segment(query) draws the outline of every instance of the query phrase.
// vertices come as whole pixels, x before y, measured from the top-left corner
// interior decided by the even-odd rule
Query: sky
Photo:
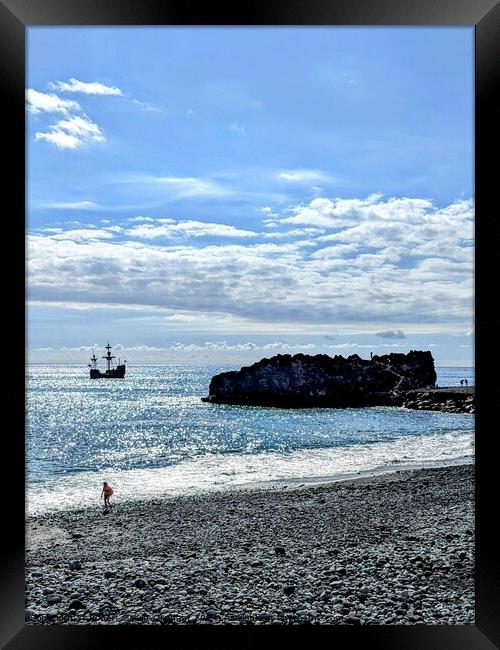
[[[369,355],[429,348],[437,365],[472,366],[474,355],[474,113],[474,28],[334,27],[229,27],[28,27],[26,108],[27,130],[27,285],[28,361],[33,362],[87,363],[93,347],[99,350],[109,341],[128,363],[208,363],[241,365],[280,353]]]

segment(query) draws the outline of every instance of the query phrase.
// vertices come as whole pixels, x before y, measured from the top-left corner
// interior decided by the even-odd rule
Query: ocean
[[[474,415],[457,414],[384,407],[356,409],[285,409],[204,404],[200,398],[207,395],[211,376],[235,366],[128,366],[126,378],[117,380],[89,380],[86,366],[34,365],[27,367],[26,445],[27,513],[31,515],[50,511],[89,507],[99,508],[102,482],[106,480],[113,486],[115,505],[124,500],[197,493],[201,491],[267,484],[288,485],[314,482],[328,478],[335,480],[390,470],[474,462]],[[474,386],[474,368],[437,368],[439,386],[458,386],[464,377]]]

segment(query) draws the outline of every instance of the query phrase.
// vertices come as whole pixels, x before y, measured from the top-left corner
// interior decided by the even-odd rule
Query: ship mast
[[[107,354],[108,355],[101,357],[107,361],[107,367],[108,373],[111,369],[111,360],[117,357],[113,356],[112,357],[110,350],[112,349],[110,345],[108,339],[108,344],[104,347],[108,350]]]

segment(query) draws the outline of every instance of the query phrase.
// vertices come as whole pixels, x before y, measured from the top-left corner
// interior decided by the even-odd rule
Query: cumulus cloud
[[[49,83],[49,86],[54,89],[65,92],[80,93],[91,95],[123,95],[122,91],[116,87],[106,85],[99,82],[85,82],[72,78],[67,82],[58,81]]]
[[[48,132],[37,132],[35,135],[35,139],[45,141],[55,145],[59,149],[76,149],[82,144],[79,138],[73,135],[57,130],[53,130]]]
[[[79,229],[60,231],[52,236],[54,240],[92,241],[106,239],[113,239],[112,228],[106,229]]]
[[[57,123],[49,125],[45,130],[40,130],[35,133],[35,140],[48,142],[61,150],[67,149],[73,150],[85,145],[105,142],[106,139],[100,127],[82,112],[80,104],[74,101],[62,99],[58,95],[40,92],[33,89],[27,89],[26,95],[28,111],[33,115],[37,115],[41,113],[62,113],[66,119],[60,119]],[[69,82],[51,82],[49,86],[64,91],[98,95],[121,94],[121,90],[98,83],[86,83],[71,78]]]
[[[376,336],[387,339],[405,339],[406,337],[403,331],[399,330],[388,330],[386,331],[376,332]]]
[[[311,257],[314,259],[336,258],[348,256],[358,251],[360,247],[358,244],[336,244],[338,245],[324,247],[318,251],[314,252]],[[311,229],[303,229],[309,234],[311,231]]]
[[[75,116],[67,119],[58,121],[56,124],[51,126],[49,132],[38,132],[34,135],[36,140],[44,140],[53,144],[60,149],[75,149],[83,145],[96,142],[102,143],[106,140],[99,126],[85,116]]]
[[[231,225],[202,222],[193,220],[189,220],[176,222],[173,220],[160,220],[168,223],[161,223],[160,225],[147,223],[135,226],[126,231],[128,235],[144,239],[187,237],[208,237],[206,236],[233,238],[231,237],[241,238],[256,237],[258,233],[251,231],[237,228]]]
[[[325,231],[316,228],[299,228],[290,230],[275,232],[266,232],[263,236],[267,239],[279,239],[295,237],[304,237],[315,236]],[[312,239],[308,242],[311,246],[316,244]]]
[[[41,113],[62,113],[66,114],[70,111],[77,111],[81,109],[80,105],[74,101],[62,99],[56,95],[40,92],[33,89],[28,89],[26,92],[26,99],[28,103],[27,108],[30,113],[34,115]]]
[[[281,215],[266,219],[265,224],[283,228],[295,225],[323,228],[326,232],[317,237],[318,244],[349,245],[367,249],[378,249],[377,253],[396,263],[404,256],[425,258],[436,257],[471,263],[473,255],[474,206],[472,200],[461,200],[440,209],[429,200],[416,198],[392,198],[384,200],[381,194],[373,194],[364,199],[333,199],[318,197],[307,204],[291,207]]]
[[[78,137],[82,140],[88,138],[101,142],[105,140],[105,139],[99,126],[86,117],[77,116],[66,120],[62,120],[58,122],[55,128],[65,131]]]
[[[301,205],[291,208],[292,216],[282,217],[278,221],[283,224],[290,224],[311,225],[328,228],[339,228],[358,223],[363,217],[372,207],[380,197],[380,195],[372,195],[365,199],[331,199],[320,197],[313,199],[308,205]]]
[[[362,355],[364,350],[373,347],[352,342],[348,342],[332,345],[308,342],[295,343],[277,340],[264,343],[257,343],[253,341],[232,342],[222,339],[200,342],[175,342],[162,346],[139,344],[130,346],[114,341],[113,349],[123,358],[127,358],[130,365],[168,363],[184,363],[188,360],[194,360],[197,365],[201,363],[237,363],[239,368],[243,363],[252,363],[266,356],[270,357],[279,354],[334,354],[339,353],[347,356],[355,351]],[[101,344],[75,346],[73,347],[35,347],[29,350],[29,362],[60,362],[67,363],[69,359],[86,363],[93,351],[101,349]],[[398,342],[376,346],[383,348],[402,348]]]
[[[405,336],[399,328],[450,327],[462,331],[470,327],[473,303],[472,243],[473,202],[465,200],[440,209],[424,199],[383,200],[379,194],[363,199],[322,199],[323,203],[295,206],[277,220],[278,237],[269,241],[268,232],[215,223],[134,217],[110,228],[34,233],[29,237],[29,290],[32,301],[128,305],[165,309],[178,314],[216,314],[274,327],[277,323],[300,327],[334,327],[355,325],[396,341]],[[307,209],[324,220],[322,227],[312,224],[303,212]],[[304,218],[303,228],[285,222],[290,214]],[[437,243],[431,257],[422,253],[429,242]],[[202,237],[217,237],[217,243],[202,241]]]

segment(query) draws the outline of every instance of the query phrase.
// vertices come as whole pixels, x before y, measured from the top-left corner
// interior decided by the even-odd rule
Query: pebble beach
[[[26,620],[28,624],[268,624],[339,624],[343,625],[474,624],[474,465],[462,465],[430,469],[408,470],[358,479],[310,486],[293,484],[264,489],[249,489],[125,503],[116,496],[114,510],[106,515],[98,508],[28,517],[26,527]]]

